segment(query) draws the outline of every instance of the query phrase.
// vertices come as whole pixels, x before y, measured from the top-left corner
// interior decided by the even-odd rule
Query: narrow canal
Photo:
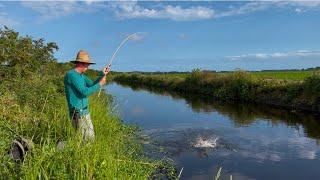
[[[126,87],[114,83],[107,86],[106,91],[114,96],[117,107],[114,109],[126,123],[138,125],[149,138],[145,143],[147,153],[151,156],[160,158],[165,157],[173,159],[178,168],[184,168],[181,179],[212,179],[220,167],[222,167],[222,179],[229,179],[230,175],[236,180],[243,179],[317,179],[320,175],[319,169],[320,165],[320,148],[319,144],[320,134],[320,119],[310,114],[304,114],[263,106],[243,104],[227,104],[192,96],[184,97],[180,95],[141,89]]]

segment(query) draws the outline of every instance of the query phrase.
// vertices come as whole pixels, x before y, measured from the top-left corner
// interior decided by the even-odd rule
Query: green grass
[[[186,73],[183,73],[179,74],[163,74],[159,75],[161,74],[155,74],[149,76],[154,77],[160,76],[165,79],[166,78],[185,78],[190,74]]]
[[[312,71],[265,71],[261,72],[252,72],[252,74],[256,77],[264,79],[275,79],[292,80],[303,80],[307,77],[311,76],[314,72]]]
[[[308,77],[312,76],[315,72],[316,71],[307,70],[309,71],[300,71],[297,70],[293,71],[261,71],[257,72],[253,71],[252,72],[248,71],[247,73],[252,74],[254,77],[264,79],[271,79],[290,80],[295,80],[299,81],[303,80]],[[191,73],[145,73],[150,77],[168,79],[183,79],[187,78],[190,74]],[[226,75],[234,73],[230,71],[231,72],[217,72],[216,74],[222,75]]]
[[[241,71],[218,73],[203,71],[197,69],[190,73],[184,78],[182,77],[184,74],[139,74],[133,74],[127,73],[119,74],[114,77],[114,81],[136,87],[143,86],[149,88],[159,88],[181,93],[186,94],[192,93],[204,96],[213,99],[225,101],[231,101],[252,102],[278,106],[287,108],[305,110],[319,112],[320,110],[319,102],[320,98],[320,76],[316,73],[305,74],[305,79],[297,79],[303,77],[301,74],[293,72],[269,72],[257,73]],[[264,78],[261,76],[266,76],[269,74],[271,78]]]
[[[154,176],[160,168],[168,168],[162,162],[149,159],[144,157],[141,143],[138,139],[137,128],[123,124],[117,115],[110,114],[111,96],[104,94],[99,98],[95,95],[90,97],[90,109],[95,129],[95,139],[92,143],[84,144],[79,134],[72,127],[67,112],[67,108],[63,82],[63,78],[66,72],[74,66],[70,63],[58,63],[54,57],[54,52],[59,49],[56,43],[52,42],[47,43],[42,39],[34,39],[30,36],[19,36],[18,32],[4,27],[0,32],[0,57],[0,165],[0,179],[146,179]],[[33,141],[35,147],[26,155],[24,162],[15,162],[7,155],[13,141],[21,136]],[[56,149],[59,142],[65,142],[65,148],[61,150]],[[174,170],[169,166],[167,175],[174,178]],[[87,73],[92,77],[97,75],[97,71],[92,70]]]
[[[24,83],[25,88],[13,91],[5,91],[6,87],[1,87],[2,93],[0,97],[0,103],[3,105],[0,110],[0,174],[2,178],[9,179],[90,179],[146,179],[152,175],[158,166],[161,166],[161,162],[157,161],[151,160],[143,156],[141,144],[136,137],[137,129],[128,125],[124,125],[118,117],[110,113],[109,107],[112,100],[109,95],[103,95],[99,98],[94,94],[90,99],[90,105],[91,115],[95,129],[95,140],[93,143],[83,144],[80,137],[71,126],[67,113],[67,108],[64,94],[56,92],[55,85],[45,83],[41,84],[40,79],[34,79],[30,84]],[[35,148],[26,156],[24,163],[15,163],[6,155],[12,141],[18,136],[22,136],[31,139],[35,144]],[[56,148],[58,141],[66,141],[66,146],[62,151]],[[18,101],[24,98],[23,104]],[[16,95],[15,91],[21,93]]]

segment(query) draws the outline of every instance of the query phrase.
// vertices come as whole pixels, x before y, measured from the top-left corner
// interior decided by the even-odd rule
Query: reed
[[[121,179],[146,179],[154,173],[158,166],[163,166],[160,161],[151,160],[144,156],[141,144],[137,139],[137,128],[123,124],[117,115],[111,114],[110,110],[112,99],[110,95],[103,94],[98,98],[96,93],[90,99],[90,109],[96,136],[94,142],[87,144],[83,143],[80,136],[73,129],[67,114],[67,108],[65,98],[63,93],[59,92],[59,87],[55,84],[56,78],[43,77],[42,80],[38,78],[30,79],[29,82],[20,82],[14,85],[14,90],[6,90],[6,83],[2,84],[1,89],[0,103],[2,104],[0,111],[0,136],[1,140],[0,147],[0,175],[6,179],[14,179],[18,178],[27,179],[108,179],[114,178]],[[19,136],[22,136],[32,140],[35,145],[34,149],[28,153],[24,161],[16,163],[6,155],[12,141]],[[65,147],[61,151],[56,147],[59,142],[65,143]]]
[[[186,76],[180,76],[168,74],[144,74],[138,73],[132,74],[126,73],[118,74],[112,79],[121,84],[125,84],[135,87],[144,86],[148,88],[158,88],[186,94],[198,94],[215,100],[245,102],[251,102],[276,106],[280,106],[285,108],[303,110],[316,112],[320,112],[320,108],[319,104],[320,100],[319,87],[320,87],[319,74],[313,74],[308,76],[302,81],[297,81],[274,79],[264,79],[258,77],[253,73],[242,71],[237,71],[230,73],[218,73],[202,71],[195,69]]]
[[[95,139],[93,143],[84,144],[79,134],[72,128],[68,115],[63,82],[64,74],[73,66],[69,63],[58,63],[52,54],[59,48],[55,42],[46,43],[43,39],[34,39],[30,36],[19,37],[19,33],[4,26],[0,31],[0,48],[1,52],[0,57],[0,162],[0,179],[145,179],[156,176],[157,169],[164,166],[162,162],[150,159],[144,156],[141,143],[138,139],[137,128],[123,124],[118,116],[111,113],[112,96],[102,93],[99,99],[95,93],[90,99],[90,109],[95,129]],[[23,137],[32,140],[34,146],[32,150],[27,153],[23,162],[15,162],[8,155],[11,143],[19,137]],[[167,172],[174,178],[174,170],[169,168]],[[96,71],[88,71],[89,76],[97,75]],[[57,148],[58,144],[63,144],[65,148]]]

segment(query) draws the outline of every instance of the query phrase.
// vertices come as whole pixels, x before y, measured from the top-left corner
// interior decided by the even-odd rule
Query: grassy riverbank
[[[2,105],[6,105],[1,110],[1,120],[0,129],[2,142],[0,147],[1,153],[1,177],[14,178],[23,177],[23,179],[50,178],[65,179],[89,179],[93,178],[100,179],[116,178],[125,179],[145,179],[151,175],[160,163],[151,161],[143,157],[140,144],[135,139],[135,129],[129,126],[123,125],[118,117],[111,115],[109,109],[105,109],[110,101],[110,96],[104,95],[99,98],[95,95],[90,100],[90,106],[92,114],[93,123],[95,128],[96,138],[93,143],[85,145],[81,143],[81,138],[73,129],[70,125],[66,112],[66,107],[64,97],[57,94],[52,94],[49,89],[49,96],[44,92],[39,94],[38,97],[26,102],[25,106],[22,106],[18,103],[16,94],[11,93],[7,93],[2,96],[0,100]],[[22,136],[32,140],[35,144],[34,149],[26,156],[24,163],[14,163],[6,154],[8,149],[12,141],[18,136]],[[58,142],[65,142],[67,146],[62,150],[58,150],[57,147]]]
[[[309,68],[311,69],[301,70],[277,70],[271,71],[273,70],[257,71],[251,71],[250,73],[253,77],[263,79],[283,80],[292,81],[301,81],[308,77],[313,75],[315,71],[320,70],[319,68]],[[131,72],[128,74],[136,73],[134,74],[139,74],[148,75],[152,77],[156,77],[160,75],[164,78],[185,78],[189,76],[191,72]],[[211,73],[215,73],[221,75],[226,75],[231,74],[234,72],[232,71],[226,71],[218,72],[210,71],[206,71],[204,72]]]
[[[196,70],[188,74],[183,74],[179,76],[170,74],[141,74],[123,73],[118,75],[113,79],[117,82],[133,86],[146,86],[154,88],[164,88],[170,91],[174,91],[184,93],[191,93],[200,94],[209,98],[222,100],[225,101],[230,101],[253,102],[294,109],[318,112],[320,112],[320,106],[319,102],[320,92],[320,76],[315,74],[311,74],[302,81],[300,80],[296,81],[292,80],[273,79],[258,77],[253,73],[241,71],[237,71],[230,73],[223,73],[203,72],[199,70]]]
[[[146,179],[154,176],[157,169],[162,166],[160,162],[149,159],[143,156],[142,145],[137,139],[137,129],[131,126],[124,125],[119,118],[111,113],[111,96],[104,94],[98,98],[96,93],[90,99],[90,108],[95,130],[95,142],[88,144],[83,144],[80,137],[71,126],[67,113],[67,107],[64,93],[63,82],[64,73],[71,68],[70,64],[58,64],[54,58],[52,53],[59,48],[53,43],[46,43],[42,40],[34,40],[29,37],[20,37],[19,34],[9,29],[3,29],[0,33],[0,48],[1,52],[0,57],[0,140],[0,176],[4,179]],[[34,144],[33,150],[29,151],[23,162],[15,162],[7,155],[13,140],[21,136],[31,140]],[[63,141],[65,147],[59,150],[56,145]],[[174,177],[172,171],[167,171],[167,175]],[[96,74],[91,71],[91,75]]]

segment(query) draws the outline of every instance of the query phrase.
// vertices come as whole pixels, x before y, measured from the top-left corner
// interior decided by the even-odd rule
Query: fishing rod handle
[[[101,86],[98,94],[98,96],[99,98],[102,90],[102,87]],[[110,64],[106,67],[109,68],[111,67],[111,64]],[[106,76],[106,74],[103,75]]]

